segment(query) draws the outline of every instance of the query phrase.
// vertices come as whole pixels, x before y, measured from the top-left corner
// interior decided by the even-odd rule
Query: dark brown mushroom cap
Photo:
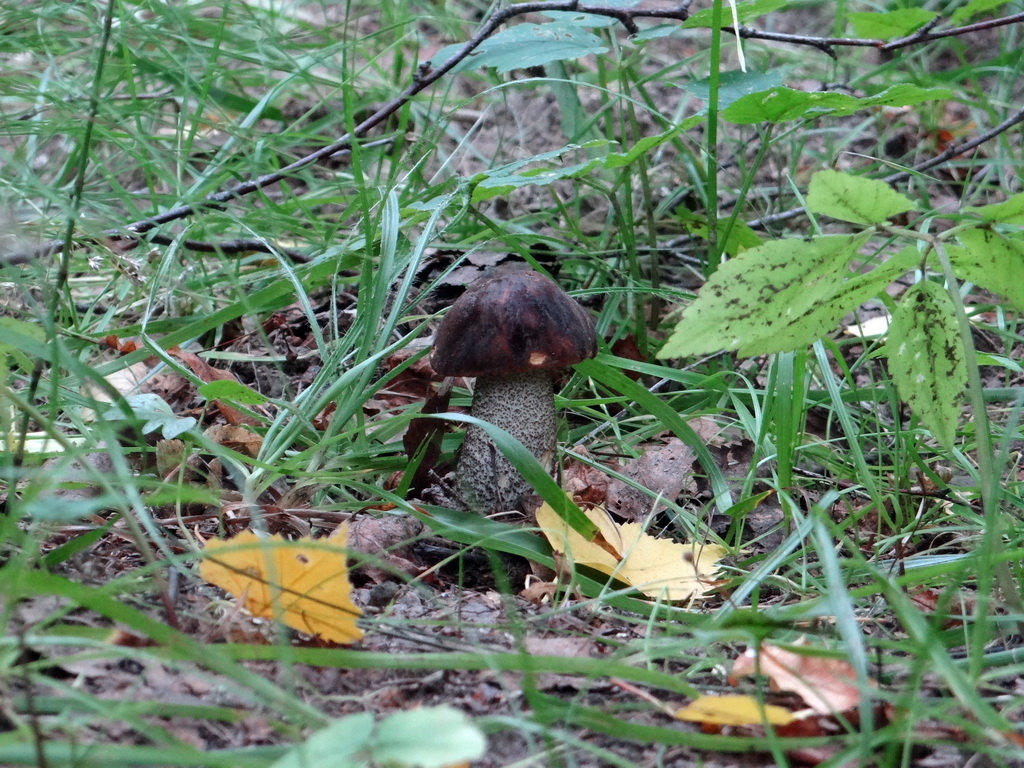
[[[454,303],[442,321],[435,338],[432,365],[437,373],[447,376],[489,376],[564,368],[596,355],[596,332],[593,318],[550,279],[533,270],[499,267],[489,276],[477,281]]]

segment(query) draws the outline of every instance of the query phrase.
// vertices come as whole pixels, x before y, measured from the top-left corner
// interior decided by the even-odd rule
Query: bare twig
[[[909,178],[915,174],[924,172],[955,158],[965,154],[1009,130],[1015,126],[1024,122],[1024,108],[1021,108],[1002,122],[986,131],[970,139],[948,147],[942,152],[905,170],[899,171],[884,177],[880,180],[892,185]],[[747,225],[755,229],[762,229],[769,225],[780,223],[797,217],[807,212],[805,207],[797,207],[748,221]]]
[[[236,239],[220,242],[214,242],[186,239],[177,243],[187,250],[206,253],[219,253],[230,255],[248,252],[275,253],[284,254],[297,263],[307,263],[311,257],[298,250],[279,247],[265,240],[253,239]],[[65,246],[66,240],[52,240],[32,249],[5,254],[0,254],[0,264],[15,265],[23,264],[61,252]],[[105,230],[100,237],[92,237],[82,241],[78,245],[106,240],[121,243],[123,248],[129,250],[144,242],[141,238],[131,236],[129,228]],[[148,235],[148,241],[158,245],[170,245],[177,241],[175,237],[153,233]],[[367,148],[391,143],[391,137],[363,144]],[[352,152],[350,148],[342,148],[331,154],[332,159]]]
[[[817,48],[833,58],[837,58],[834,47],[839,46],[879,47],[884,41],[876,39],[846,38],[822,37],[765,31],[743,26],[739,30],[738,36],[745,39],[757,39],[801,45]],[[737,36],[735,27],[723,27],[723,31]]]
[[[135,248],[147,241],[159,245],[168,246],[177,243],[181,247],[188,250],[203,253],[218,253],[226,255],[236,255],[244,253],[279,253],[285,255],[298,264],[310,261],[310,257],[301,251],[276,246],[271,242],[260,239],[236,239],[219,242],[211,242],[189,239],[177,241],[175,237],[156,233],[150,234],[146,240],[121,233],[115,230],[109,230],[104,233],[103,238],[90,238],[90,242],[99,242],[103,240],[118,244],[119,249],[127,251]],[[13,253],[0,256],[0,263],[12,265],[24,264],[34,259],[59,253],[64,248],[65,240],[51,240],[33,250]]]
[[[937,39],[963,35],[972,32],[996,28],[1022,22],[1024,18],[1024,12],[1003,17],[984,21],[958,27],[937,30],[933,30],[926,26],[905,37],[878,46],[883,50],[890,51],[917,44]]]
[[[202,210],[221,210],[225,204],[285,180],[300,170],[343,152],[351,151],[353,144],[402,108],[415,96],[430,87],[462,62],[501,26],[517,16],[555,11],[584,13],[616,19],[631,35],[640,32],[635,21],[640,18],[685,21],[689,18],[691,0],[682,0],[673,6],[662,8],[626,8],[588,4],[579,0],[546,0],[513,4],[495,11],[451,57],[436,67],[427,62],[420,64],[410,83],[399,95],[382,105],[349,133],[274,172],[262,175],[210,195],[201,202],[186,204],[128,224],[121,228],[104,232],[105,237],[124,240],[135,235],[143,235],[164,224],[191,216]],[[935,21],[905,38],[888,42],[879,39],[824,37],[767,32],[746,27],[723,29],[742,38],[768,40],[814,47],[835,58],[834,46],[856,46],[892,50],[945,37],[950,37],[1024,21],[1024,13],[964,26],[935,31]],[[183,246],[201,252],[236,252],[246,250],[273,250],[257,241],[238,240],[214,245],[200,241],[184,241]],[[11,254],[0,258],[1,263],[16,264],[60,251],[66,244],[66,240],[47,243],[28,254]],[[800,214],[799,208],[771,216],[774,222]],[[164,244],[171,242],[170,238],[150,236],[152,241]],[[768,217],[757,222],[767,223]],[[294,259],[296,252],[288,252]]]
[[[941,153],[906,170],[895,173],[883,178],[887,183],[892,184],[909,177],[913,174],[923,172],[968,152],[976,148],[1024,121],[1024,108],[1021,108],[1007,119],[985,132],[969,140],[949,146]]]
[[[748,39],[759,39],[815,47],[836,59],[835,47],[870,47],[885,51],[892,51],[938,39],[959,36],[973,32],[1006,26],[1024,21],[1024,12],[1007,16],[958,27],[935,29],[941,20],[937,18],[905,37],[890,41],[872,38],[825,37],[765,31],[743,26],[739,28],[739,32],[733,27],[724,27],[723,31]]]
[[[310,257],[301,251],[277,246],[265,240],[240,238],[231,240],[216,242],[210,242],[188,239],[180,241],[180,246],[188,250],[203,253],[218,253],[226,255],[236,255],[246,253],[252,253],[283,254],[296,263],[305,263],[310,261]],[[158,245],[172,245],[175,241],[174,237],[154,233],[148,236],[148,241]],[[136,238],[121,237],[121,239],[131,243],[133,248],[142,242]]]

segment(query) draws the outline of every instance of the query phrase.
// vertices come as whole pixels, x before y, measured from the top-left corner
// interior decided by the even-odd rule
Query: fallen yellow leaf
[[[329,539],[322,541],[307,539],[288,541],[279,536],[261,537],[251,530],[227,540],[211,540],[206,543],[199,571],[202,578],[243,600],[246,608],[254,615],[278,620],[292,628],[333,642],[349,644],[358,640],[364,635],[355,622],[362,612],[352,601],[345,548],[348,530],[341,526]]]
[[[775,705],[763,705],[754,698],[746,695],[724,695],[722,696],[701,696],[677,711],[674,715],[676,719],[707,724],[736,726],[770,724],[774,726],[784,726],[792,722],[795,718],[789,710]]]
[[[589,567],[614,577],[650,597],[674,601],[703,596],[716,585],[710,579],[719,561],[726,553],[725,547],[709,544],[680,543],[650,536],[639,523],[616,524],[602,507],[584,510],[585,514],[599,529],[594,541],[588,541],[565,522],[549,504],[543,504],[537,512],[537,522],[554,550],[567,556],[572,563]]]

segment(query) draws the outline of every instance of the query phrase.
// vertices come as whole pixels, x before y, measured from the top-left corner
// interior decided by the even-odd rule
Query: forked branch
[[[418,94],[429,88],[465,60],[504,24],[516,17],[532,13],[577,12],[616,19],[630,35],[640,32],[637,19],[655,19],[682,22],[689,19],[691,0],[685,0],[663,8],[626,8],[581,2],[577,0],[550,0],[518,3],[496,10],[450,58],[435,67],[429,62],[422,63],[405,89],[358,124],[351,132],[271,173],[261,175],[210,195],[200,202],[182,205],[104,232],[103,237],[124,243],[130,241],[139,242],[141,237],[159,226],[194,215],[204,210],[221,209],[228,203],[285,180],[301,170],[340,153],[351,151],[353,144],[396,113]],[[880,39],[824,37],[767,32],[744,26],[723,29],[742,38],[766,40],[813,47],[835,57],[835,46],[870,47],[889,51],[945,37],[956,36],[1024,21],[1024,12],[964,26],[939,29],[932,23],[903,38],[887,42]],[[274,252],[275,248],[270,244],[252,240],[227,242],[220,244],[187,240],[180,242],[184,248],[203,252],[216,251],[228,253],[250,250]],[[60,251],[66,245],[62,239],[46,243],[28,252],[10,254],[2,258],[5,263],[21,263]],[[952,155],[944,154],[930,163],[929,167],[969,149],[965,147]],[[173,238],[162,236],[150,238],[161,245],[173,242]],[[992,129],[985,140],[1003,131]]]

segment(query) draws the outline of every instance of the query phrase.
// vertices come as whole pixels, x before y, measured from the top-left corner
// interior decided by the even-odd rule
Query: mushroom
[[[520,266],[502,266],[472,285],[449,309],[437,331],[431,365],[440,375],[476,377],[471,413],[474,417],[502,428],[518,439],[550,473],[555,468],[556,426],[554,403],[554,380],[558,371],[597,354],[595,324],[590,315],[546,276]],[[480,427],[470,425],[458,457],[456,473],[464,504],[483,513],[522,508],[533,489]]]

